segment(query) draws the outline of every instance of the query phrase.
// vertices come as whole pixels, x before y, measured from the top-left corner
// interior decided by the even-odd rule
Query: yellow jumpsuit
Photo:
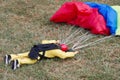
[[[55,50],[51,50],[45,51],[45,55],[44,56],[48,58],[51,58],[58,57],[62,59],[73,57],[75,56],[76,53],[77,55],[77,51],[73,52],[65,52],[59,49],[53,49]],[[29,52],[24,52],[26,53],[14,54],[10,54],[11,58],[11,62],[13,60],[18,60],[19,64],[19,65],[26,64],[33,64],[37,62],[39,60],[35,59],[30,59],[28,56]],[[55,43],[55,44],[60,43],[58,41],[54,40],[44,40],[43,39],[42,44]],[[39,52],[39,54],[43,54],[43,52]],[[37,58],[40,59],[40,57]]]

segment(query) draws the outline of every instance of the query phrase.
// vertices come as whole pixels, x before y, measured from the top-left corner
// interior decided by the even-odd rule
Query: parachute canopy
[[[108,5],[107,4],[103,4],[92,2],[85,2],[85,4],[86,4],[93,8],[97,8],[99,12],[104,18],[106,22],[106,26],[110,29],[110,33],[114,35],[116,31],[117,27],[117,14],[115,10]]]
[[[120,6],[112,6],[112,7],[117,13],[117,26],[116,35],[120,35]]]
[[[120,26],[120,24],[117,23],[120,23],[120,21],[118,19],[118,12],[120,12],[120,10],[117,9],[120,9],[115,7],[116,9],[115,11],[114,8],[108,5],[104,4],[97,3],[93,2],[78,2],[74,1],[72,2],[65,2],[53,15],[50,19],[50,21],[58,23],[63,22],[69,24],[78,26],[89,30],[94,34],[111,35],[116,35],[117,32],[117,35],[120,35],[120,29],[118,29],[118,26]]]

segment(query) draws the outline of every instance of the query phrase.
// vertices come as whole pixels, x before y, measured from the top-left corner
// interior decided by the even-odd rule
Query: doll
[[[73,57],[78,53],[78,51],[74,51],[69,49],[68,48],[65,44],[60,44],[60,41],[58,40],[42,40],[41,44],[35,45],[33,46],[29,52],[22,53],[16,54],[9,54],[5,55],[4,60],[5,64],[7,65],[11,63],[12,67],[10,67],[14,70],[15,70],[19,67],[24,64],[34,64],[39,61],[45,58],[52,58],[57,57],[63,59]]]

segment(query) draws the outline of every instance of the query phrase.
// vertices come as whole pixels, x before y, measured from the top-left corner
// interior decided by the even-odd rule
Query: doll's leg
[[[16,58],[21,58],[28,57],[29,52],[25,52],[25,53],[14,54],[10,54],[11,58],[11,60],[18,59]]]
[[[26,53],[14,54],[5,55],[4,60],[5,64],[8,64],[13,60],[20,58],[28,57],[29,52],[24,52]]]
[[[19,58],[15,60],[13,60],[12,67],[13,70],[17,69],[19,67],[24,64],[33,64],[37,62],[36,58],[35,60],[33,60],[27,57],[23,58]]]

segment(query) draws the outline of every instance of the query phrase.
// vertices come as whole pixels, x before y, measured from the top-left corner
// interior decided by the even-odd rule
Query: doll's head
[[[68,50],[68,46],[65,44],[60,44],[60,47],[62,51],[67,51]]]

